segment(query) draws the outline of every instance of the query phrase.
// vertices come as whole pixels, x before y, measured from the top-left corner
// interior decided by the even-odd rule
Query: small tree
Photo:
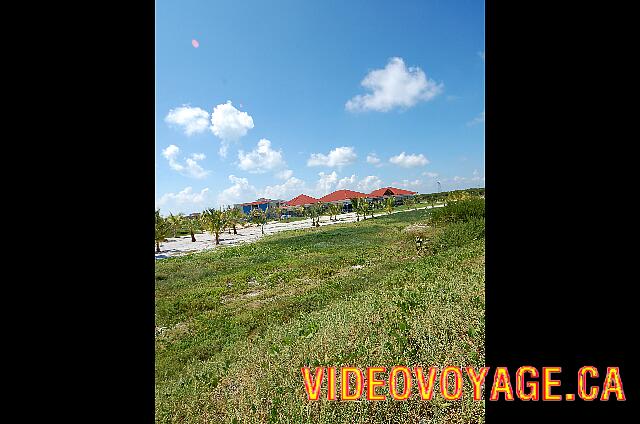
[[[366,217],[370,210],[370,206],[366,199],[360,199],[360,210],[364,220],[366,220]]]
[[[251,221],[261,226],[261,231],[264,236],[264,225],[266,224],[267,220],[267,212],[260,209],[261,208],[257,208],[252,210],[250,215]]]
[[[391,214],[394,208],[395,201],[394,197],[390,196],[386,198],[384,202],[384,210],[388,213],[386,214]]]
[[[239,208],[228,208],[225,212],[227,224],[229,231],[233,230],[233,234],[237,234],[237,230],[236,227],[244,220],[244,215]]]
[[[334,203],[330,205],[330,214],[334,216],[334,220],[337,221],[337,215],[341,213],[342,211],[342,205],[337,203]]]
[[[160,253],[160,244],[167,238],[171,231],[171,227],[168,221],[160,215],[160,211],[159,209],[155,211],[155,237],[156,253]]]
[[[193,218],[186,218],[184,221],[184,226],[190,233],[192,242],[196,242],[195,233],[196,232],[200,232],[201,230],[200,220]]]
[[[205,228],[210,231],[211,235],[215,235],[215,244],[218,245],[219,243],[219,236],[221,232],[223,232],[227,225],[226,221],[226,217],[223,211],[211,208],[206,210],[202,214],[202,221],[205,225]]]
[[[170,213],[169,218],[168,216],[167,221],[170,227],[172,235],[175,238],[177,235],[177,233],[182,227],[184,219],[183,220],[184,215],[180,213],[176,215],[174,215]]]
[[[417,209],[416,202],[414,198],[413,197],[409,197],[404,200],[404,204],[406,205],[408,209],[412,208]]]
[[[357,222],[359,222],[360,208],[360,198],[351,198],[350,201],[351,201],[352,209],[356,214],[357,220]]]
[[[308,215],[312,218],[312,223],[311,221],[312,226],[319,227],[319,221],[322,209],[322,207],[320,203],[313,203],[308,209]]]

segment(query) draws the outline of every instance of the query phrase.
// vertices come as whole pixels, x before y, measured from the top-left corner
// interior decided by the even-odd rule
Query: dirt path
[[[208,231],[201,234],[196,234],[196,242],[192,242],[190,235],[173,238],[168,238],[168,241],[160,244],[161,252],[155,254],[155,259],[163,259],[169,257],[182,255],[216,248],[215,239]],[[226,246],[252,242],[256,241],[263,236],[260,226],[252,226],[244,228],[237,228],[238,234],[229,234],[228,230],[220,234],[220,246]],[[311,218],[293,222],[270,222],[264,225],[264,235],[272,234],[278,232],[298,229],[311,228]],[[329,220],[329,217],[325,216],[321,217],[319,226],[334,225],[332,224],[356,222],[356,214],[352,212],[351,213],[339,214],[336,221]],[[421,209],[431,208],[431,206],[416,208]],[[391,212],[398,213],[406,212],[407,210]],[[437,205],[434,207],[440,207],[443,205]]]

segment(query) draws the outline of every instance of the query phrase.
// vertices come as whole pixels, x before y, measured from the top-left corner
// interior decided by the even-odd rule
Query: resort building
[[[267,208],[274,209],[278,207],[290,210],[300,207],[308,207],[316,203],[327,203],[338,204],[342,206],[343,211],[350,212],[352,208],[351,199],[356,198],[363,198],[370,202],[378,202],[390,197],[394,198],[396,204],[402,204],[407,197],[415,196],[417,192],[391,187],[385,187],[373,191],[368,194],[347,189],[337,190],[318,199],[305,194],[301,194],[288,201],[276,200],[261,198],[253,202],[237,204],[233,207],[241,209],[243,213],[248,214],[254,209],[260,209],[266,212]]]
[[[307,206],[319,202],[319,199],[304,194],[300,194],[300,195],[288,201],[283,203],[283,207],[288,208],[296,207],[301,206]]]
[[[383,200],[389,197],[394,197],[396,203],[403,203],[405,198],[415,196],[417,192],[390,187],[385,187],[373,191],[367,196],[374,200]]]
[[[279,206],[285,202],[281,200],[273,200],[264,198],[260,198],[253,202],[244,203],[240,204],[235,204],[233,208],[241,209],[244,214],[248,214],[254,209],[259,209],[265,212],[269,208],[273,209]]]

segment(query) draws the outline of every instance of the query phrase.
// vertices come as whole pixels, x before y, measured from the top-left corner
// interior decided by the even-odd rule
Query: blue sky
[[[156,1],[156,205],[163,214],[194,211],[266,197],[288,200],[301,193],[319,197],[340,187],[366,192],[389,185],[425,193],[437,191],[436,181],[440,181],[443,190],[484,186],[484,1],[476,1],[216,1]]]

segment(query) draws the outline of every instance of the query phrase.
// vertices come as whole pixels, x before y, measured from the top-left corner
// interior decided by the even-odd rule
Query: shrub
[[[433,254],[450,248],[462,246],[476,240],[484,239],[485,233],[485,222],[484,218],[473,218],[467,221],[452,223],[447,226],[435,237],[430,245],[430,249]]]
[[[445,207],[434,209],[431,214],[431,220],[435,223],[444,224],[469,221],[475,219],[484,219],[485,215],[485,201],[481,198],[473,198],[469,199],[450,203]]]

